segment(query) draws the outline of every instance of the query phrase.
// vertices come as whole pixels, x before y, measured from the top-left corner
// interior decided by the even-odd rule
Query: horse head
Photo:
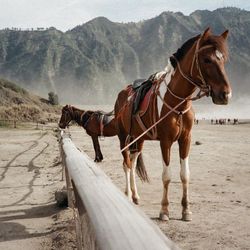
[[[213,35],[210,28],[206,29],[197,42],[196,52],[195,57],[197,58],[196,69],[196,73],[199,77],[202,82],[209,88],[209,93],[212,98],[213,103],[218,104],[227,104],[232,95],[230,83],[225,70],[225,64],[228,58],[228,51],[227,44],[228,30],[227,30],[218,36]]]
[[[67,105],[63,107],[62,110],[61,119],[60,117],[59,126],[60,128],[65,129],[69,124],[72,119],[72,112],[73,114],[72,107],[69,105]]]

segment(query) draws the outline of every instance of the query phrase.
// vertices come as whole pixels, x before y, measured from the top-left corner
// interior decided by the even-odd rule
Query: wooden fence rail
[[[65,165],[66,180],[68,188],[68,192],[69,204],[73,205],[73,209],[76,209],[75,217],[77,221],[77,230],[78,248],[83,249],[124,250],[142,250],[178,249],[161,231],[159,228],[128,200],[126,196],[119,190],[96,164],[86,154],[79,151],[68,136],[64,134],[61,140],[61,151],[64,165]]]
[[[78,248],[83,249],[120,250],[155,250],[178,249],[178,247],[166,237],[156,225],[141,211],[128,201],[127,197],[121,192],[95,163],[84,153],[79,151],[73,143],[68,135],[62,133],[61,142],[61,147],[62,159],[65,166],[66,179],[68,190],[69,205],[71,204],[76,212],[75,217],[77,221],[77,234]]]

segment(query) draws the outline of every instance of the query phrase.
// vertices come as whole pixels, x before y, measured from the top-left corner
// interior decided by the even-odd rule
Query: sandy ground
[[[140,207],[162,230],[166,235],[184,249],[250,249],[250,136],[250,125],[212,125],[202,122],[194,127],[190,158],[191,178],[190,191],[191,209],[193,213],[193,220],[190,222],[184,222],[180,220],[181,216],[181,199],[182,189],[179,177],[179,165],[178,148],[176,144],[172,148],[171,160],[172,172],[172,180],[170,188],[170,222],[162,222],[158,220],[162,190],[161,176],[162,170],[161,156],[158,142],[146,142],[144,148],[144,158],[151,181],[149,185],[138,180],[138,187],[141,198]],[[100,142],[104,158],[104,162],[98,164],[122,191],[125,187],[125,179],[122,167],[122,159],[119,149],[119,145],[117,136],[112,138],[106,138]],[[71,127],[72,139],[79,148],[94,158],[94,155],[91,140],[80,127]],[[195,145],[195,141],[201,142],[201,145]]]
[[[61,180],[61,174],[62,168],[60,162],[58,144],[54,131],[48,130],[22,129],[6,129],[0,128],[0,195],[1,199],[0,206],[0,249],[6,250],[13,249],[23,249],[27,250],[34,249],[74,249],[74,240],[70,232],[73,232],[72,212],[68,209],[62,210],[55,205],[54,196],[55,191],[61,189],[64,184]]]
[[[195,126],[193,130],[193,140],[190,158],[191,175],[190,196],[193,219],[190,223],[181,221],[181,207],[180,203],[182,190],[179,178],[179,162],[177,144],[172,147],[171,162],[173,175],[170,190],[170,222],[162,222],[157,219],[160,208],[160,202],[162,194],[161,172],[162,168],[160,151],[158,142],[146,142],[144,148],[144,158],[151,181],[149,185],[138,180],[138,187],[141,200],[139,207],[161,228],[163,232],[183,249],[250,249],[250,168],[250,125],[211,125],[203,123]],[[61,181],[61,168],[57,140],[52,131],[12,129],[0,129],[0,188],[1,192],[0,215],[0,249],[74,249],[72,214],[68,209],[62,211],[54,205],[54,191],[61,188],[65,184]],[[122,167],[122,159],[119,149],[117,136],[100,141],[104,157],[104,162],[98,164],[121,190],[124,190],[125,179]],[[71,126],[70,130],[72,134],[72,139],[79,148],[93,158],[94,154],[91,139],[80,127]],[[195,141],[200,141],[202,145],[195,145]]]

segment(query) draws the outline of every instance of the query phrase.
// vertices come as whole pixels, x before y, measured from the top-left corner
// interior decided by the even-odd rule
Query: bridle
[[[70,118],[68,122],[66,123],[65,128],[69,126],[70,122],[75,119],[74,114],[74,113],[71,106],[68,106],[67,109],[63,110],[63,113],[65,117],[66,115],[66,114],[70,116]],[[84,111],[81,115],[79,120],[80,124],[83,120],[84,115],[87,114],[87,111]],[[86,125],[91,117],[91,114],[85,123],[82,124],[82,125],[85,129]]]
[[[179,62],[173,54],[172,57],[176,62],[177,66],[177,67],[182,77],[188,81],[190,83],[201,90],[199,92],[196,96],[196,97],[190,99],[190,100],[194,100],[199,99],[202,97],[206,95],[207,96],[211,95],[211,89],[210,85],[206,82],[202,73],[199,60],[199,52],[200,52],[206,49],[212,48],[215,46],[211,45],[206,45],[200,48],[199,47],[201,38],[199,38],[196,43],[195,51],[193,57],[191,66],[190,71],[190,77],[183,72],[183,70],[182,70]],[[198,77],[201,81],[201,84],[200,82],[198,83],[192,79],[193,73],[194,65],[196,65],[198,72],[198,74],[197,79]],[[174,94],[170,91],[170,95],[171,93],[172,95]],[[180,97],[179,97],[179,99],[185,99]],[[169,88],[167,89],[170,90]]]
[[[195,95],[197,96],[192,97],[193,93],[190,95],[186,97],[181,97],[175,94],[169,87],[168,83],[166,83],[166,78],[165,78],[168,73],[168,72],[159,79],[158,84],[159,85],[163,82],[166,84],[167,90],[172,96],[179,100],[183,103],[187,101],[193,101],[201,98],[205,96],[210,96],[211,94],[211,90],[210,86],[205,80],[201,70],[199,59],[199,52],[200,52],[206,49],[212,48],[215,46],[211,45],[206,45],[200,48],[200,42],[201,38],[199,38],[196,43],[195,49],[190,70],[190,76],[184,73],[179,62],[173,54],[172,57],[175,61],[177,65],[177,69],[178,69],[182,77],[185,79],[194,86],[194,87],[199,89],[199,92]],[[191,107],[191,105],[183,111],[179,111],[169,105],[164,99],[164,98],[157,89],[156,94],[161,100],[165,106],[167,106],[173,112],[177,114],[185,114]],[[196,77],[202,81],[198,83],[191,77],[193,77],[193,73],[194,65],[196,65],[198,72],[198,76]]]
[[[63,119],[67,120],[65,119],[67,114],[68,116],[69,114],[70,118],[68,122],[64,122],[66,123],[65,128],[68,127],[70,122],[72,121],[72,117],[71,110],[70,111],[68,107],[67,110],[63,110],[63,113],[65,118]]]

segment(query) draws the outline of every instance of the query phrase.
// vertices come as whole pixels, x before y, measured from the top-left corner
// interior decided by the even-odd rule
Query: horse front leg
[[[126,184],[125,189],[125,193],[130,201],[132,201],[132,197],[131,182],[131,163],[130,159],[129,152],[130,151],[126,150],[122,152],[124,159],[123,164],[123,168],[125,175]]]
[[[130,152],[131,170],[130,175],[130,179],[132,195],[132,199],[134,203],[138,205],[139,204],[139,200],[140,198],[137,189],[135,173],[136,172],[136,168],[143,169],[145,170],[145,174],[146,172],[145,167],[141,153],[143,153],[142,152],[144,141],[138,141],[137,144],[138,151],[136,152]],[[146,181],[145,179],[144,181]]]
[[[190,147],[191,140],[191,136],[190,134],[182,138],[180,138],[178,142],[179,142],[180,165],[180,176],[182,183],[183,190],[183,194],[181,203],[183,208],[182,211],[182,220],[187,221],[191,221],[192,219],[192,212],[190,211],[189,202],[189,187],[190,175],[189,164],[189,160],[188,156]]]
[[[139,204],[139,200],[140,198],[137,189],[136,181],[135,176],[136,166],[138,157],[140,153],[141,152],[133,152],[135,153],[130,153],[131,168],[130,175],[130,180],[132,195],[132,199],[135,204]]]
[[[160,143],[161,147],[163,163],[162,181],[163,183],[163,195],[161,203],[161,209],[159,217],[160,220],[168,221],[169,219],[169,212],[168,205],[169,207],[168,191],[169,185],[171,181],[171,170],[169,165],[170,161],[170,151],[171,145],[165,141]]]
[[[93,161],[97,162],[101,162],[103,160],[103,156],[100,149],[100,145],[99,143],[98,136],[94,135],[91,136],[95,152],[95,160]]]
[[[126,186],[125,187],[125,193],[130,201],[132,201],[132,197],[131,184],[130,180],[131,166],[130,153],[128,149],[127,149],[122,152],[123,160],[123,168],[125,175]],[[118,136],[120,141],[120,149],[123,149],[125,146],[126,137],[122,136]]]

